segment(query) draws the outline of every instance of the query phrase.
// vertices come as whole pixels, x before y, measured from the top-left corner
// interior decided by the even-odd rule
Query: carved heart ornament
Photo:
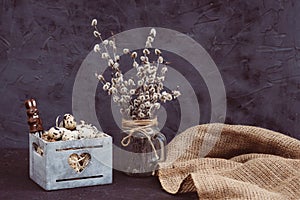
[[[68,164],[78,173],[82,172],[88,165],[91,159],[91,155],[88,153],[83,153],[79,155],[75,153],[74,153],[70,155],[68,159]]]

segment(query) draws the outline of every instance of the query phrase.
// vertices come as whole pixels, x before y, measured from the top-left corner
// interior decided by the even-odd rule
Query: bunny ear
[[[35,108],[36,106],[36,102],[33,98],[31,101],[32,101],[32,104]]]
[[[28,110],[31,106],[32,108],[32,105],[31,100],[26,100],[25,102],[25,106]]]
[[[33,99],[29,99],[25,101],[25,105],[27,109],[31,108],[32,107],[36,107],[36,101]]]

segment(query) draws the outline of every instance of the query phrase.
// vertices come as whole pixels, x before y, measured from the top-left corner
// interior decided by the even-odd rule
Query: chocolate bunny
[[[27,110],[26,112],[28,117],[28,119],[29,129],[30,133],[34,133],[38,132],[40,136],[43,131],[44,130],[42,126],[42,121],[40,117],[39,116],[39,112],[36,105],[36,101],[33,99],[29,99],[25,101],[25,106]]]

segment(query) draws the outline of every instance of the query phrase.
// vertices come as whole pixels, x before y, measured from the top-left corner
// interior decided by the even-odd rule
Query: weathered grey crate
[[[97,185],[112,183],[112,138],[107,135],[105,137],[89,139],[67,141],[47,142],[32,134],[29,134],[30,167],[30,178],[43,188],[46,190],[51,190]],[[69,165],[68,160],[69,156],[74,153],[80,155],[84,153],[90,154],[91,158],[89,163],[85,169],[81,172],[77,172]],[[43,151],[42,155],[37,152],[37,146],[41,148]]]

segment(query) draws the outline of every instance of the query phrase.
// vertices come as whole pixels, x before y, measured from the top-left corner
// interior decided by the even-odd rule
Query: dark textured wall
[[[26,147],[28,140],[26,118],[23,102],[30,97],[34,97],[38,100],[38,104],[46,128],[53,124],[57,115],[66,112],[70,112],[72,108],[72,89],[76,73],[83,60],[93,47],[95,43],[90,25],[91,19],[97,18],[100,25],[100,29],[105,38],[110,36],[110,31],[117,33],[134,28],[148,26],[163,27],[176,30],[188,35],[201,44],[209,53],[217,65],[223,78],[227,95],[227,111],[226,122],[233,124],[246,124],[259,126],[282,132],[293,137],[300,138],[299,128],[300,94],[300,22],[300,1],[294,0],[215,0],[207,1],[203,0],[185,1],[181,0],[123,1],[111,0],[69,1],[58,0],[54,1],[12,0],[1,0],[0,5],[0,82],[1,106],[0,121],[1,147]],[[204,101],[206,94],[199,92],[199,102]]]

